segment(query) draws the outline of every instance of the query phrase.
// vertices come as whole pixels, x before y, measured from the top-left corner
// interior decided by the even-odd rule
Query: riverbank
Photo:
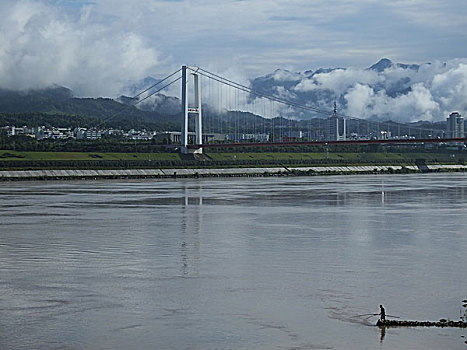
[[[435,172],[463,172],[467,171],[467,165],[427,165],[402,166],[323,166],[301,167],[292,167],[280,166],[276,167],[242,168],[183,168],[161,169],[119,169],[85,170],[73,169],[65,170],[61,169],[53,170],[34,170],[0,171],[0,181],[37,180],[91,179],[148,178],[176,178],[219,177],[247,177],[270,176],[304,176],[327,175],[368,174],[418,173]]]
[[[406,149],[387,151],[378,151],[370,149],[351,150],[346,147],[341,147],[337,149],[329,150],[307,149],[287,149],[288,151],[267,151],[259,152],[250,151],[234,152],[206,152],[201,155],[183,155],[177,152],[145,153],[84,152],[43,152],[0,150],[0,169],[13,171],[22,170],[53,170],[57,169],[90,170],[136,169],[215,168],[259,168],[282,167],[325,167],[396,166],[406,167],[421,164],[467,164],[465,160],[465,152],[445,151],[436,150],[430,151],[422,149]]]

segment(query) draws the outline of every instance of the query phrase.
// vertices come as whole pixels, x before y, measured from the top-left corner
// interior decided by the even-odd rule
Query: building
[[[238,133],[234,134],[229,134],[225,135],[225,139],[232,142],[243,142],[247,141],[256,142],[268,142],[270,138],[270,135],[266,133]]]
[[[304,135],[305,134],[301,131],[291,131],[287,132],[278,139],[279,142],[295,142],[300,140],[303,139]]]
[[[102,135],[100,130],[92,129],[81,128],[77,128],[76,131],[76,138],[78,139],[82,139],[93,140],[100,139]]]
[[[329,141],[346,141],[346,119],[337,115],[337,106],[335,101],[334,103],[334,108],[333,115],[329,117],[326,121],[325,128],[325,139]]]
[[[181,144],[182,133],[177,131],[168,132],[168,131],[166,132],[157,133],[154,138],[158,143],[169,144]],[[218,142],[222,142],[226,140],[226,135],[222,134],[211,133],[211,134],[204,133],[202,136],[202,143]],[[195,136],[196,136],[194,132],[188,132],[188,144],[195,144]]]
[[[342,117],[336,116],[338,115],[334,114],[326,120],[325,131],[325,136],[326,140],[333,141],[342,141],[346,140],[346,119]]]
[[[130,129],[126,135],[127,140],[128,139],[137,140],[149,140],[153,139],[156,134],[156,132],[152,131],[140,130],[142,131],[138,130]]]
[[[43,138],[56,139],[63,139],[74,138],[74,134],[71,128],[58,128],[54,127],[51,129],[44,129],[43,132]]]
[[[378,139],[381,140],[386,140],[391,139],[392,135],[390,131],[379,131],[378,135]]]
[[[446,136],[446,138],[463,138],[465,137],[464,126],[464,121],[462,116],[457,112],[452,112],[447,119]]]
[[[447,119],[446,134],[446,138],[465,138],[464,125],[464,121],[462,116],[457,112],[452,112]],[[462,142],[449,142],[447,146],[461,147],[465,144]]]

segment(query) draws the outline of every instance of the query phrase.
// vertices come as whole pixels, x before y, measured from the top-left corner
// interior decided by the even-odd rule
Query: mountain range
[[[398,63],[394,63],[388,59],[384,58],[365,70],[358,70],[350,68],[321,68],[315,71],[309,70],[302,73],[298,73],[279,69],[272,73],[252,80],[251,85],[253,89],[272,95],[278,96],[298,104],[311,106],[324,110],[331,110],[335,100],[340,114],[349,115],[353,117],[365,119],[388,120],[388,119],[402,121],[400,117],[384,113],[380,114],[374,113],[362,115],[354,111],[349,110],[349,105],[355,101],[349,101],[349,95],[358,86],[368,87],[373,95],[384,94],[389,98],[395,99],[400,96],[406,96],[412,92],[412,75],[420,70],[420,65],[410,65]],[[309,119],[314,115],[305,111],[291,110],[289,115],[301,119]],[[398,79],[388,78],[395,71],[399,73],[404,71],[410,74],[402,74]]]
[[[332,111],[336,101],[339,114],[357,118],[383,121],[390,120],[401,122],[414,122],[423,120],[431,122],[443,121],[452,111],[459,111],[461,114],[467,110],[467,60],[453,60],[446,62],[438,62],[418,64],[396,63],[384,58],[367,68],[323,68],[298,72],[280,69],[266,75],[254,78],[249,81],[250,88],[262,95],[274,96],[297,105],[308,106],[325,111]],[[155,98],[140,105],[139,109],[168,112],[178,108],[180,104],[177,98],[170,98],[160,94]],[[276,109],[280,116],[297,120],[307,120],[318,117],[327,117],[305,109],[295,108],[281,105]],[[250,95],[243,105],[237,108],[245,111],[252,110],[251,106],[257,95]],[[235,81],[234,77],[227,78]],[[152,78],[151,82],[158,81]]]
[[[453,110],[463,111],[467,109],[467,100],[462,90],[442,88],[449,85],[449,78],[455,81],[467,76],[467,65],[462,62],[412,64],[395,63],[385,58],[365,69],[345,68],[321,68],[314,71],[295,72],[279,69],[271,73],[250,80],[251,89],[265,95],[275,96],[298,105],[305,105],[331,112],[336,100],[339,114],[365,119],[386,120],[404,122],[424,120],[429,121],[441,121]],[[129,119],[145,122],[168,123],[178,123],[181,104],[179,98],[158,93],[151,98],[134,106],[137,100],[123,95],[116,99],[104,98],[76,98],[70,89],[58,85],[41,90],[19,91],[0,89],[0,113],[30,113],[37,112],[53,114],[79,115],[102,120],[122,120]],[[295,120],[306,120],[318,117],[327,117],[307,110],[285,107],[278,109],[278,115]],[[149,77],[125,90],[134,95],[139,91],[157,82],[156,78]],[[256,96],[250,95],[244,106],[238,108],[246,112]],[[223,118],[218,113],[206,106],[205,112],[213,118]]]

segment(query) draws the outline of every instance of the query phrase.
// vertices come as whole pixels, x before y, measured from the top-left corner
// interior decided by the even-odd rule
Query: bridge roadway
[[[363,140],[327,141],[316,141],[278,142],[256,143],[250,143],[246,142],[242,143],[228,143],[206,144],[193,144],[187,145],[187,148],[193,149],[204,148],[220,148],[243,147],[261,147],[280,146],[284,147],[314,145],[349,145],[382,144],[414,144],[437,143],[467,143],[467,138],[427,138],[417,139],[395,139],[379,140],[375,139]]]

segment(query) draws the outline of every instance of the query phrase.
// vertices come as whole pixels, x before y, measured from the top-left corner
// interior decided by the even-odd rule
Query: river
[[[2,182],[0,191],[0,349],[344,349],[349,350],[382,349],[466,349],[467,330],[442,328],[388,328],[383,331],[374,325],[378,317],[358,315],[377,313],[382,303],[389,315],[412,320],[458,319],[463,311],[461,301],[467,298],[467,175],[459,173],[444,174],[376,175],[301,177],[88,181]]]

